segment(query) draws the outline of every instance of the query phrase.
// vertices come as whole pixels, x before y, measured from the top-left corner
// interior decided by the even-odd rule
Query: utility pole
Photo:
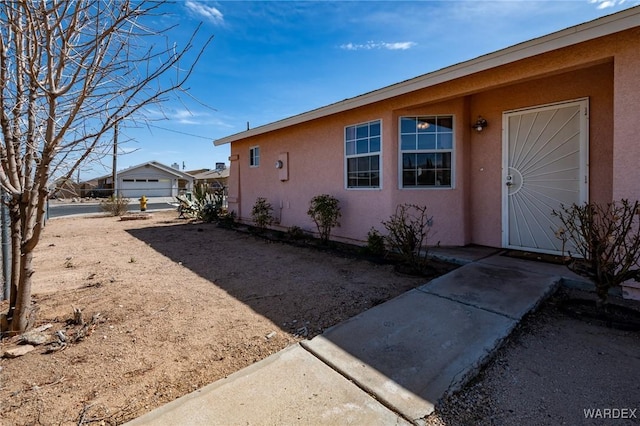
[[[113,142],[113,155],[112,176],[112,180],[113,194],[114,198],[117,198],[117,190],[118,192],[117,183],[117,156],[118,134],[118,123],[116,117],[116,122],[114,127]]]

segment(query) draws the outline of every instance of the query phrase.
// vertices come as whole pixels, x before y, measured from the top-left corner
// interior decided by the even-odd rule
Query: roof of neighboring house
[[[218,179],[222,179],[230,177],[229,176],[229,170],[230,169],[227,168],[220,170],[211,170],[196,174],[194,177],[197,180]]]
[[[208,168],[202,168],[204,169],[199,169],[186,171],[186,173],[190,175],[195,177],[198,174],[212,170]]]
[[[191,180],[194,179],[194,176],[158,162],[156,161],[150,161],[144,163],[126,168],[117,172],[118,175],[126,174],[137,169],[150,166],[156,168],[165,172],[173,175],[179,178]],[[108,174],[100,177],[94,179],[96,180],[100,180],[112,177],[112,174]]]
[[[640,26],[640,5],[626,10],[556,32],[454,65],[370,92],[281,120],[222,138],[214,141],[214,145],[218,146],[265,133],[349,110],[416,91],[528,58],[636,27]]]

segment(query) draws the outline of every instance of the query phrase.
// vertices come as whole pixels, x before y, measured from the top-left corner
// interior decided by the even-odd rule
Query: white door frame
[[[562,106],[579,105],[581,109],[580,113],[583,119],[580,120],[579,158],[580,164],[579,176],[581,177],[578,183],[579,187],[579,203],[583,203],[588,202],[589,198],[589,98],[579,98],[579,99],[547,104],[502,112],[502,178],[501,182],[502,188],[502,244],[504,248],[525,249],[509,245],[509,205],[507,179],[509,172],[509,145],[508,118],[515,114],[525,113],[555,109]],[[543,250],[532,248],[525,248],[529,251],[556,254],[560,254],[556,251]]]

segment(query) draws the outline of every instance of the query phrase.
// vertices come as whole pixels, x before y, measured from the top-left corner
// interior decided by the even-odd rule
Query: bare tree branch
[[[19,331],[25,329],[31,294],[32,252],[38,243],[42,230],[47,188],[52,171],[63,172],[66,179],[95,155],[103,155],[106,147],[112,143],[108,136],[115,126],[128,120],[145,120],[144,112],[147,107],[161,103],[184,90],[184,85],[213,37],[207,37],[193,54],[201,26],[196,28],[183,46],[179,48],[169,39],[173,25],[160,30],[152,29],[148,22],[163,13],[164,1],[98,0],[17,0],[0,3],[0,129],[2,140],[0,147],[0,186],[10,197],[12,240],[14,263],[12,282],[18,293],[11,301],[8,315],[11,331]]]

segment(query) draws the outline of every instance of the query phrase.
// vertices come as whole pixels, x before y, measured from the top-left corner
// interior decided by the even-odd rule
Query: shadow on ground
[[[342,256],[309,247],[300,247],[266,240],[247,233],[219,228],[211,224],[188,224],[127,230],[131,235],[147,244],[157,251],[209,281],[258,313],[268,318],[285,331],[309,338],[321,333],[327,328],[420,285],[430,279],[395,273],[392,265],[382,265],[349,256]],[[453,269],[454,265],[438,262],[439,266],[445,270]]]

